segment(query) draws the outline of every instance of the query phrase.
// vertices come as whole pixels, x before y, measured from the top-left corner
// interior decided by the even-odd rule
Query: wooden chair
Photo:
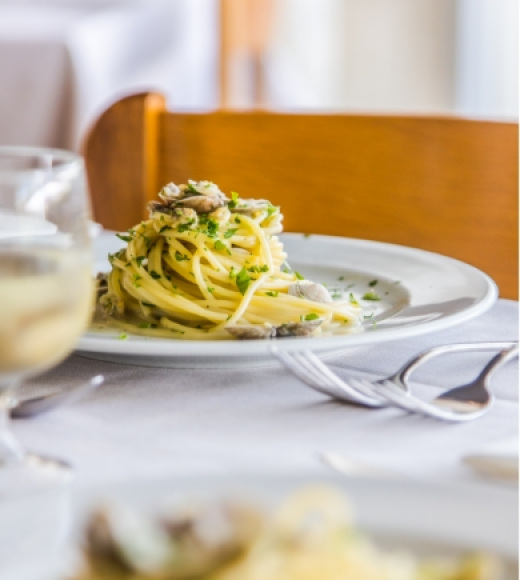
[[[498,284],[501,297],[518,299],[518,218],[517,197],[518,175],[518,125],[513,123],[474,121],[457,118],[336,114],[284,114],[261,112],[221,112],[198,114],[178,114],[167,110],[163,96],[150,93],[131,96],[113,104],[98,120],[85,141],[84,150],[95,218],[106,228],[124,231],[146,216],[145,206],[167,182],[207,179],[215,182],[226,192],[237,191],[242,197],[265,198],[281,206],[286,230],[370,239],[417,247],[458,258],[487,272]]]

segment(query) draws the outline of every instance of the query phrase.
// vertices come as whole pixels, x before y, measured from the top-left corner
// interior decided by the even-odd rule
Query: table
[[[182,369],[160,368],[109,363],[73,355],[59,366],[25,386],[30,390],[63,387],[102,372],[107,380],[98,391],[73,405],[33,419],[14,421],[13,431],[28,448],[70,460],[76,468],[76,484],[82,486],[96,486],[145,478],[214,475],[234,473],[299,473],[327,474],[331,471],[320,455],[328,452],[349,461],[403,476],[464,483],[479,481],[479,477],[461,461],[462,457],[487,445],[518,438],[518,362],[511,362],[497,371],[492,383],[497,399],[493,408],[481,419],[465,424],[448,424],[424,417],[408,415],[397,409],[373,410],[335,402],[305,386],[279,366],[255,369],[253,365],[232,369]],[[487,313],[451,329],[371,347],[357,347],[327,361],[356,376],[381,377],[394,371],[409,358],[427,347],[452,342],[517,340],[518,302],[499,300]],[[416,373],[421,388],[433,395],[446,388],[471,379],[492,355],[488,352],[446,356],[436,359]]]
[[[211,72],[214,67],[216,39],[211,10],[197,2],[152,0],[123,2],[116,0],[83,1],[79,0],[69,2],[26,0],[0,3],[0,144],[33,145],[78,149],[91,123],[111,103],[127,94],[148,90],[155,90],[167,95],[173,108],[195,108],[215,106],[217,87]],[[201,37],[195,42],[188,36],[194,20]],[[200,18],[201,11],[209,17]]]
[[[131,505],[140,497],[159,501],[172,493],[196,493],[198,489],[217,494],[245,485],[248,491],[286,492],[310,481],[330,482],[349,492],[361,521],[379,526],[383,520],[392,534],[405,537],[424,535],[437,546],[483,546],[515,557],[518,495],[516,481],[485,478],[462,462],[464,455],[481,451],[486,445],[518,442],[518,362],[511,362],[497,371],[491,383],[498,400],[486,416],[469,423],[448,424],[393,409],[373,410],[335,402],[303,385],[279,366],[207,369],[173,369],[104,362],[73,354],[56,368],[24,385],[22,394],[61,388],[103,372],[107,381],[100,389],[72,405],[31,419],[13,421],[13,432],[29,450],[68,460],[75,468],[73,482],[64,487],[51,485],[49,496],[0,498],[0,576],[16,580],[55,580],[74,567],[66,559],[79,544],[75,535],[80,516],[107,497]],[[452,342],[517,340],[518,302],[499,300],[487,313],[450,329],[370,347],[355,347],[327,361],[352,375],[373,378],[391,373],[407,359],[427,347]],[[483,352],[438,358],[417,372],[416,387],[432,396],[440,390],[473,377],[492,355]],[[335,471],[338,464],[342,467],[341,476]]]

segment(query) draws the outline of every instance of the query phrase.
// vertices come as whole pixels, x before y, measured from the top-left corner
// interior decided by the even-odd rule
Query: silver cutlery
[[[50,411],[66,404],[71,404],[98,388],[104,381],[103,375],[96,375],[89,380],[67,389],[51,393],[44,395],[21,400],[12,397],[9,404],[11,418],[29,418]]]
[[[432,348],[420,354],[407,363],[396,373],[384,379],[372,381],[351,377],[345,381],[337,375],[309,350],[294,352],[282,351],[273,345],[271,349],[272,354],[289,370],[311,388],[334,398],[375,408],[393,406],[409,411],[448,421],[467,421],[482,415],[492,405],[493,399],[487,387],[487,381],[492,372],[514,356],[518,355],[518,344],[511,342],[482,342],[445,345]],[[413,395],[408,384],[408,378],[415,369],[426,361],[438,355],[452,352],[494,350],[502,350],[486,366],[476,379],[470,383],[448,391],[429,403]]]

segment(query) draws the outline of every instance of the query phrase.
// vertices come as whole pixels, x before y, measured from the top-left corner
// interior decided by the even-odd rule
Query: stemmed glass
[[[8,412],[10,393],[20,382],[57,364],[71,352],[77,339],[87,326],[92,313],[94,290],[91,270],[92,258],[89,234],[89,203],[83,159],[71,152],[52,149],[17,147],[0,147],[0,492],[6,482],[20,481],[20,474],[32,476],[43,467],[59,466],[59,462],[26,452],[9,429]]]

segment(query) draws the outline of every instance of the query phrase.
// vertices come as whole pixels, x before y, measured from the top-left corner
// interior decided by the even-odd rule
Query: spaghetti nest
[[[306,336],[327,332],[353,332],[361,330],[361,309],[354,299],[333,300],[325,287],[307,280],[287,266],[283,245],[277,236],[282,230],[282,213],[267,200],[242,199],[234,191],[229,198],[213,182],[188,180],[188,184],[176,185],[170,182],[159,194],[159,200],[149,203],[149,218],[119,236],[127,246],[109,257],[111,268],[110,273],[98,275],[98,310],[108,324],[133,333],[162,337],[191,339],[256,338],[276,338],[290,336]]]

